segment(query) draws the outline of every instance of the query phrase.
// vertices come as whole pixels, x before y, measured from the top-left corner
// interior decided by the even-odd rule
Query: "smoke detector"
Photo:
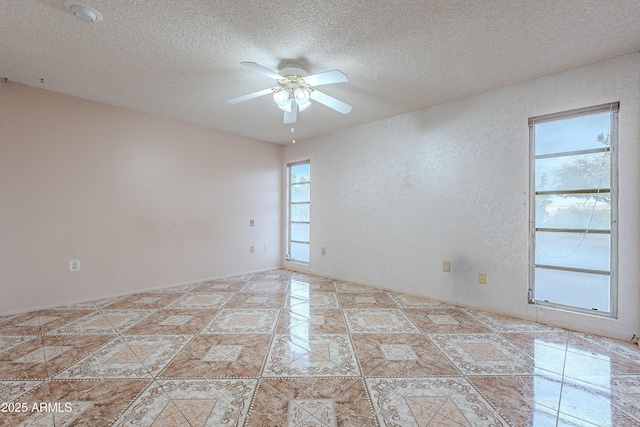
[[[99,22],[103,20],[102,14],[96,9],[86,4],[79,1],[73,0],[66,0],[64,3],[65,8],[71,12],[79,19],[86,22]]]

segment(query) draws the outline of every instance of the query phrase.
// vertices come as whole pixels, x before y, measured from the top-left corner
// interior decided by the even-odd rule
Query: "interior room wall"
[[[279,267],[281,247],[281,146],[9,82],[3,82],[0,91],[0,308],[2,314],[209,278]],[[80,272],[70,273],[68,264],[73,259],[80,260]]]
[[[640,330],[640,190],[640,120],[640,55],[635,54],[489,92],[287,146],[284,152],[284,163],[307,159],[311,160],[311,259],[308,271],[332,277],[515,315],[611,336],[629,338]],[[528,117],[620,100],[619,129],[619,258],[618,319],[611,319],[528,305],[529,153]],[[451,261],[451,273],[441,272],[444,260]],[[478,273],[487,273],[487,285],[478,284]],[[321,255],[321,247],[326,247],[326,255]]]

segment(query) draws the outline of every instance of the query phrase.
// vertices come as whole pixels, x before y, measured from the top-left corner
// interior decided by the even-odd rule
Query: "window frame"
[[[310,234],[311,200],[310,194],[311,176],[310,160],[303,160],[286,164],[287,175],[287,191],[286,240],[286,246],[285,261],[305,265],[310,265],[310,235],[309,236],[309,241],[292,240],[292,224],[307,224],[309,227],[309,234]],[[293,186],[298,184],[309,184],[309,201],[303,202],[292,202],[292,192]],[[292,205],[309,204],[309,221],[292,221]],[[293,259],[291,249],[292,243],[298,243],[307,244],[309,248],[309,261]],[[301,165],[309,165],[309,181],[293,183],[291,175],[292,173],[292,168]]]
[[[618,289],[618,203],[618,182],[619,112],[619,101],[529,118],[529,133],[530,191],[529,202],[530,206],[529,249],[529,275],[528,298],[530,304],[611,318],[617,318],[618,303],[617,299]],[[559,232],[601,234],[609,234],[609,311],[603,311],[547,301],[539,301],[535,299],[536,254],[536,232]],[[607,191],[610,195],[610,225],[609,232],[598,230],[536,227],[536,196],[541,195],[574,194],[600,194]],[[609,151],[610,158],[609,165],[610,180],[608,189],[584,190],[560,190],[536,191],[536,160],[540,159],[567,156],[572,156]],[[565,120],[600,113],[610,113],[610,147],[541,154],[536,156],[535,131],[535,124]],[[544,268],[555,269],[563,271],[583,272],[587,274],[603,274],[603,270],[587,269],[547,265],[539,264]]]

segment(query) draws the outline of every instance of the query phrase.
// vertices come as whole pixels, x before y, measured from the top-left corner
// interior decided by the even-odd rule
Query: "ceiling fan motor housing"
[[[292,75],[296,75],[302,77],[306,76],[307,74],[304,70],[300,64],[294,63],[287,63],[283,68],[279,70],[279,74],[283,76]]]

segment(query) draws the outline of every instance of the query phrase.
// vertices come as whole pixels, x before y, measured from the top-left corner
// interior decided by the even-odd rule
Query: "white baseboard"
[[[273,268],[270,268],[250,271],[239,273],[196,280],[174,284],[163,285],[159,286],[143,288],[135,290],[117,293],[107,294],[103,296],[73,300],[67,302],[26,308],[17,310],[0,313],[0,316],[8,316],[40,310],[51,309],[69,305],[85,303],[93,301],[97,301],[105,299],[121,297],[138,293],[155,291],[163,289],[188,285],[214,280],[222,279],[230,277],[252,274],[279,269],[277,266]]]

